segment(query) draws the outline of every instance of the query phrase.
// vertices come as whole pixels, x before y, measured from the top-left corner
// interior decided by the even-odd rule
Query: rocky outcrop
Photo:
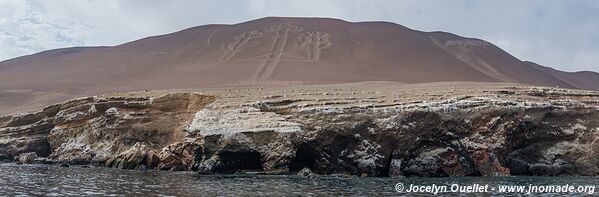
[[[599,175],[599,93],[586,91],[508,87],[476,90],[452,88],[440,95],[436,89],[434,99],[422,92],[417,95],[403,92],[391,94],[389,90],[381,91],[360,91],[344,89],[326,89],[286,89],[283,94],[272,94],[273,90],[196,93],[173,93],[162,96],[122,97],[90,97],[48,107],[41,112],[0,118],[0,154],[14,156],[29,152],[70,164],[94,164],[125,169],[193,170],[202,173],[232,173],[261,171],[273,174],[298,172],[324,174],[349,174],[361,176],[441,176],[562,175]]]
[[[309,178],[317,178],[317,176],[319,176],[314,173],[308,168],[305,168],[301,170],[296,174],[299,176]]]
[[[32,152],[28,153],[24,153],[18,156],[18,162],[24,164],[31,163],[36,159],[38,158],[37,154],[35,152]]]
[[[159,159],[158,169],[163,170],[178,170],[176,171],[185,170],[190,170],[192,166],[195,161],[194,153],[197,148],[195,144],[183,142],[179,142],[167,146],[163,148],[157,155]]]
[[[9,156],[18,155],[22,153],[33,152],[42,157],[47,157],[58,162],[77,165],[90,163],[128,169],[133,169],[142,164],[152,167],[157,167],[160,162],[158,154],[163,147],[178,143],[185,140],[184,127],[190,123],[193,114],[207,104],[213,101],[215,97],[191,93],[174,93],[161,96],[133,97],[122,96],[102,97],[92,97],[73,100],[65,103],[50,106],[36,113],[3,117],[0,129],[0,153]]]
[[[4,155],[5,158],[13,158],[18,156],[23,153],[34,152],[40,156],[48,156],[50,153],[50,145],[48,142],[48,136],[49,132],[54,126],[48,118],[53,113],[51,107],[39,113],[33,114],[26,114],[0,117],[0,155]]]
[[[430,102],[422,101],[407,103],[387,103],[381,99],[364,102],[358,96],[346,98],[342,93],[326,95],[322,98],[314,99],[320,95],[311,93],[310,97],[296,98],[286,95],[267,96],[265,100],[232,106],[227,105],[228,101],[222,99],[199,111],[186,131],[200,137],[202,141],[196,155],[197,167],[201,172],[234,172],[248,170],[278,170],[297,171],[307,168],[319,174],[351,174],[365,176],[489,176],[512,175],[597,175],[599,162],[593,149],[599,127],[599,110],[592,100],[599,98],[596,94],[536,89],[524,89],[495,91],[493,97],[462,96]],[[563,100],[565,93],[581,100]],[[499,99],[506,95],[526,95],[513,98]],[[554,97],[537,93],[551,91]]]

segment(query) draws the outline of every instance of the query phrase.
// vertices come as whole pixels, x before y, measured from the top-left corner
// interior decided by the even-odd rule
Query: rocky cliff
[[[35,161],[57,162],[73,164],[90,164],[127,169],[144,168],[167,170],[193,170],[202,173],[229,173],[251,171],[261,171],[273,173],[289,173],[308,168],[319,174],[348,174],[368,176],[484,176],[507,175],[599,175],[599,92],[512,86],[491,87],[445,86],[408,86],[381,84],[346,85],[213,89],[187,93],[153,91],[84,98],[50,106],[36,113],[5,116],[0,118],[0,156],[11,160],[25,153],[35,152],[37,156],[46,157]]]

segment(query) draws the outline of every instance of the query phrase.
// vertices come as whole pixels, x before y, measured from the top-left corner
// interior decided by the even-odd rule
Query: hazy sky
[[[286,16],[331,17],[352,21],[388,21],[398,23],[413,29],[425,31],[445,31],[468,37],[482,38],[499,46],[520,59],[533,61],[543,65],[569,71],[588,70],[599,71],[599,0],[593,0],[417,0],[409,1],[395,0],[197,0],[20,0],[0,0],[0,61],[49,49],[76,46],[115,45],[149,36],[168,33],[194,26],[217,23],[224,24],[237,23],[267,16]]]

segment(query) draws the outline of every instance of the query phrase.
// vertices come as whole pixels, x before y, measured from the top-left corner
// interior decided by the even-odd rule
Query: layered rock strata
[[[127,169],[192,170],[202,173],[227,173],[263,171],[278,173],[290,173],[308,169],[319,174],[350,174],[364,176],[432,176],[565,175],[599,175],[599,92],[544,88],[514,87],[493,87],[473,89],[467,87],[394,89],[336,86],[303,87],[265,89],[259,88],[210,90],[199,93],[170,93],[161,96],[154,91],[144,95],[88,97],[50,106],[36,113],[0,117],[0,156],[13,159],[24,153],[32,153],[59,162],[73,164],[90,164]]]

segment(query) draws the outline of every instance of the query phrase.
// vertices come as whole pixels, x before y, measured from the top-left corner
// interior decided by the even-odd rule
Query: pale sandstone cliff
[[[383,84],[350,84],[331,86],[312,86],[218,89],[210,89],[195,93],[171,93],[155,91],[85,98],[50,106],[36,113],[0,117],[0,156],[11,159],[23,153],[34,152],[39,156],[49,158],[36,161],[97,165],[129,169],[150,167],[165,170],[193,170],[202,173],[228,173],[248,171],[262,171],[274,173],[286,173],[308,168],[317,173],[326,174],[338,173],[373,176],[436,176],[549,175],[599,175],[599,92],[526,87],[406,86]]]

